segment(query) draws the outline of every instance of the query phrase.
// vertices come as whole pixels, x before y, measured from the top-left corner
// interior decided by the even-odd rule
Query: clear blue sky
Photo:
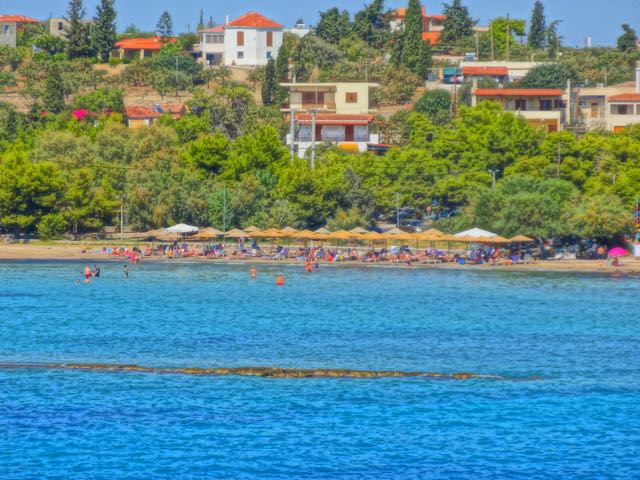
[[[132,23],[142,29],[153,29],[162,11],[168,9],[174,20],[174,31],[186,31],[189,23],[193,31],[201,8],[205,11],[205,19],[212,15],[217,23],[223,23],[227,13],[232,19],[250,10],[256,10],[289,26],[301,17],[308,23],[316,23],[319,11],[337,5],[352,12],[360,9],[368,0],[157,0],[116,0],[119,30]],[[564,36],[566,44],[582,46],[586,35],[592,36],[594,45],[613,45],[620,34],[622,23],[629,23],[640,32],[640,0],[545,0],[547,20],[562,19],[560,33]],[[468,5],[474,18],[479,19],[481,24],[486,24],[490,18],[508,13],[515,18],[529,18],[534,0],[463,0],[464,4]],[[62,16],[66,10],[68,0],[0,0],[0,13],[17,13],[44,19],[50,16]],[[423,2],[430,13],[441,13],[442,0],[435,2]],[[97,0],[84,0],[88,15],[93,16]],[[405,6],[407,0],[387,0],[387,7]]]

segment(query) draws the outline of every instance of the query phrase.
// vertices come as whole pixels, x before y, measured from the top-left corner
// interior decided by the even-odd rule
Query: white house
[[[202,60],[207,65],[224,64],[228,66],[265,66],[269,59],[276,58],[283,41],[283,25],[256,12],[252,11],[232,21],[228,21],[224,26],[204,29],[200,31],[201,42],[199,48]]]

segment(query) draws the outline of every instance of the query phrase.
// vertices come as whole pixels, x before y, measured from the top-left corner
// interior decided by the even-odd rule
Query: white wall
[[[225,65],[237,65],[256,66],[265,65],[268,61],[267,53],[270,52],[272,58],[276,59],[280,47],[283,41],[283,30],[244,28],[233,27],[225,26]],[[244,32],[244,46],[237,46],[237,32]],[[267,48],[267,31],[273,32],[273,45]],[[243,52],[243,59],[238,58],[238,52]]]

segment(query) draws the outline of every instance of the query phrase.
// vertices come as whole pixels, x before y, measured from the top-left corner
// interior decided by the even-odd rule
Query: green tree
[[[421,64],[424,51],[422,36],[423,25],[422,8],[419,0],[410,0],[407,9],[404,25],[404,30],[402,34],[402,49],[401,60],[404,65],[416,74],[421,75],[422,71]]]
[[[202,8],[200,11],[199,19],[197,27],[197,31],[199,31],[205,28],[204,15]]]
[[[355,14],[352,29],[353,33],[363,40],[369,47],[378,49],[384,47],[390,38],[390,30],[388,17],[384,9],[384,0],[372,0],[370,4],[366,5],[363,9]]]
[[[626,23],[622,25],[623,33],[617,40],[617,48],[621,51],[625,52],[636,51],[638,48],[638,38],[636,32],[630,25]]]
[[[423,41],[421,46],[419,62],[416,66],[415,72],[421,79],[425,79],[428,75],[433,65],[432,52],[431,46],[429,42]]]
[[[85,13],[82,0],[70,0],[66,19],[68,23],[68,27],[65,31],[65,37],[67,41],[67,53],[70,59],[91,56],[91,45],[89,33],[89,25],[83,21]]]
[[[42,217],[37,227],[37,231],[38,235],[41,240],[53,240],[62,238],[68,228],[68,223],[60,213],[50,213]]]
[[[274,59],[269,59],[267,63],[262,84],[262,97],[263,105],[269,106],[276,104],[278,93],[278,84],[276,76],[276,63]]]
[[[92,32],[92,43],[94,51],[97,53],[99,59],[104,62],[108,60],[112,48],[116,41],[116,11],[114,5],[114,0],[101,0],[101,2],[96,8],[96,15]]]
[[[9,67],[11,71],[15,71],[22,62],[24,58],[19,49],[10,47],[7,45],[0,45],[0,68],[7,66]]]
[[[451,95],[447,90],[437,89],[426,92],[414,105],[414,110],[418,112],[426,113],[434,123],[444,123],[450,118],[451,106]]]
[[[165,10],[161,15],[158,22],[156,26],[156,33],[160,36],[163,43],[165,43],[173,34],[173,25],[172,18],[168,11]]]
[[[76,97],[73,102],[73,107],[77,109],[85,109],[94,112],[103,112],[124,113],[124,94],[122,89],[116,88],[102,88],[95,91]]]
[[[61,71],[59,65],[54,62],[48,66],[46,79],[44,85],[44,89],[42,97],[43,105],[47,112],[56,113],[60,113],[65,107],[65,95],[63,83],[60,81]]]
[[[567,80],[577,81],[577,74],[567,65],[551,63],[536,66],[529,71],[517,86],[521,88],[559,88],[563,89],[567,87]]]
[[[464,38],[473,35],[473,28],[476,23],[470,16],[468,8],[462,5],[461,0],[453,0],[451,4],[444,4],[443,14],[447,17],[443,23],[443,30],[440,37],[440,43],[452,45],[455,45]]]
[[[559,35],[558,31],[558,27],[561,22],[560,20],[555,20],[549,24],[546,35],[547,39],[547,52],[550,57],[558,58],[560,49],[562,46],[562,36]]]
[[[546,45],[547,35],[547,29],[544,11],[544,5],[540,0],[536,0],[532,13],[529,32],[527,40],[529,47],[536,49],[544,49]]]
[[[320,19],[315,29],[315,34],[327,42],[336,45],[350,34],[351,30],[351,24],[349,14],[345,9],[341,13],[338,8],[334,7],[320,13]]]
[[[33,38],[33,45],[40,50],[51,56],[64,52],[67,48],[67,42],[62,38],[47,33],[43,33]]]
[[[586,198],[576,203],[574,207],[567,215],[566,221],[571,232],[583,238],[606,241],[630,232],[633,227],[632,213],[620,200],[616,195],[599,195],[590,198]]]

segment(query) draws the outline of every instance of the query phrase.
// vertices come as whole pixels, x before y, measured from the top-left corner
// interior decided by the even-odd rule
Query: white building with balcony
[[[276,58],[283,41],[283,25],[256,12],[252,11],[232,21],[226,22],[224,26],[208,28],[199,31],[201,44],[194,49],[200,53],[203,64],[208,65],[247,66],[265,66],[270,58]]]

